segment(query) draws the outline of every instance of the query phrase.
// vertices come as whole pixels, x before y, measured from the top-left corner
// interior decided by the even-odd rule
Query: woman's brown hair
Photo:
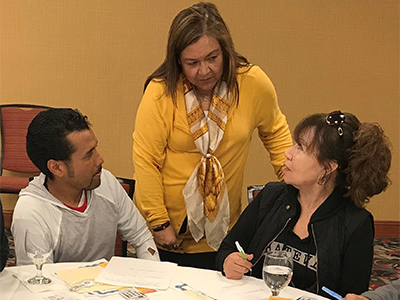
[[[144,86],[144,91],[152,79],[164,81],[166,85],[166,94],[170,95],[176,105],[177,83],[182,72],[182,68],[180,64],[180,56],[182,51],[188,46],[196,42],[202,37],[207,35],[216,39],[219,43],[222,49],[224,66],[222,78],[226,82],[228,90],[234,102],[238,102],[237,68],[244,66],[250,66],[249,61],[235,51],[234,45],[228,28],[223,20],[214,4],[205,2],[201,2],[181,11],[174,19],[170,28],[169,32],[166,57],[164,61],[147,79]]]
[[[391,159],[390,142],[379,125],[375,123],[362,123],[352,114],[338,112],[344,116],[343,122],[340,126],[343,134],[339,134],[339,126],[333,124],[329,125],[326,119],[329,114],[315,114],[307,117],[300,122],[296,127],[293,136],[295,141],[298,142],[304,134],[310,130],[314,131],[314,136],[310,145],[308,145],[309,149],[315,153],[320,164],[327,167],[331,161],[335,161],[338,165],[337,174],[335,181],[336,186],[346,188],[348,191],[346,195],[352,199],[357,206],[362,207],[369,202],[369,198],[380,193],[386,189],[390,182],[388,175],[391,163]]]

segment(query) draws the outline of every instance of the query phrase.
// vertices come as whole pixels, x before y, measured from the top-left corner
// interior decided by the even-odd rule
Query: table
[[[167,299],[182,300],[192,300],[196,299],[175,287],[186,283],[204,292],[210,292],[219,295],[218,300],[223,300],[227,299],[231,300],[242,299],[251,300],[249,299],[260,300],[268,299],[270,295],[270,291],[261,279],[246,276],[241,280],[229,280],[222,276],[220,272],[208,270],[178,266],[175,273],[168,290],[158,291],[154,293],[147,294],[150,300],[158,299],[169,300]],[[58,294],[66,295],[74,299],[86,299],[84,296],[76,293],[69,292],[68,287],[63,281],[55,277],[55,275],[51,277],[54,284],[62,284],[61,289],[49,292],[33,293],[29,290],[13,275],[17,272],[25,271],[31,267],[32,277],[35,272],[35,266],[24,266],[20,267],[9,267],[4,269],[0,274],[0,300],[41,300],[45,297]],[[304,296],[309,299],[322,300],[326,298],[291,287],[286,287],[281,292],[279,297],[295,299],[301,296]],[[49,264],[44,266],[44,275],[48,275],[59,266],[63,265],[64,269],[66,264]],[[112,297],[94,298],[95,299],[115,300],[116,298],[124,299],[117,295]],[[82,263],[68,263],[68,267],[75,268],[82,265]],[[202,286],[201,290],[197,286]],[[196,287],[192,283],[197,285]]]

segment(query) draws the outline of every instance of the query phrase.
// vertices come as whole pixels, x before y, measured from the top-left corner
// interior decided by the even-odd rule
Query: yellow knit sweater
[[[186,210],[182,191],[190,175],[201,158],[201,154],[197,149],[189,129],[184,99],[182,81],[178,81],[177,94],[177,106],[173,104],[171,97],[165,94],[165,83],[152,81],[147,87],[137,113],[134,135],[133,156],[136,183],[135,190],[135,200],[138,207],[150,226],[159,225],[169,220],[177,235],[186,216]],[[235,224],[241,212],[241,199],[244,169],[252,135],[254,129],[258,129],[260,138],[270,155],[271,162],[278,177],[282,177],[281,169],[285,159],[284,152],[293,144],[285,116],[281,112],[278,105],[275,90],[267,75],[257,66],[253,66],[247,72],[243,69],[238,71],[239,99],[238,106],[232,105],[229,111],[225,134],[218,148],[214,154],[219,160],[224,170],[230,205],[230,228]],[[182,239],[181,247],[185,253],[210,252],[214,250],[208,246],[205,238],[196,243],[192,238],[188,229],[184,228],[185,233],[177,236]]]

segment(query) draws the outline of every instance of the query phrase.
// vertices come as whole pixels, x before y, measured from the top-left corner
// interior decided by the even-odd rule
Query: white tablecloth
[[[156,299],[195,300],[191,296],[174,287],[186,283],[203,292],[207,291],[209,296],[219,295],[218,299],[224,300],[227,298],[231,300],[238,299],[256,299],[261,300],[268,299],[271,293],[262,280],[250,277],[246,277],[241,280],[229,280],[224,277],[218,272],[200,269],[183,267],[177,267],[169,289],[164,291],[159,291],[147,294],[150,300]],[[75,268],[82,264],[69,263],[67,264],[56,264],[44,265],[43,274],[46,276],[50,276],[53,281],[47,289],[55,289],[50,291],[38,292],[33,293],[14,275],[23,273],[29,271],[32,276],[35,274],[35,266],[11,267],[5,268],[0,274],[0,300],[42,300],[49,296],[62,295],[65,300],[82,300],[87,298],[82,295],[68,291],[68,286],[54,274],[54,270],[60,268]],[[279,297],[295,299],[301,296],[318,300],[322,300],[326,298],[297,289],[290,287],[286,287],[281,292]],[[96,299],[107,300],[124,299],[116,294],[115,296],[98,298]],[[207,287],[203,284],[208,282]],[[242,291],[247,294],[241,295]]]

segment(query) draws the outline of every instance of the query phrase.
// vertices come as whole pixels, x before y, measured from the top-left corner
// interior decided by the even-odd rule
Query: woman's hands
[[[178,247],[177,242],[177,238],[175,234],[175,232],[171,225],[169,226],[163,230],[159,231],[153,233],[155,242],[159,245],[167,249],[168,250],[177,249]]]
[[[223,266],[223,270],[225,274],[228,279],[241,279],[243,275],[247,273],[252,267],[253,266],[251,262],[249,261],[253,258],[253,254],[245,254],[247,260],[244,260],[240,253],[239,252],[235,252],[227,256],[224,262]]]
[[[370,300],[370,299],[360,295],[352,294],[347,294],[345,298],[345,300]]]

